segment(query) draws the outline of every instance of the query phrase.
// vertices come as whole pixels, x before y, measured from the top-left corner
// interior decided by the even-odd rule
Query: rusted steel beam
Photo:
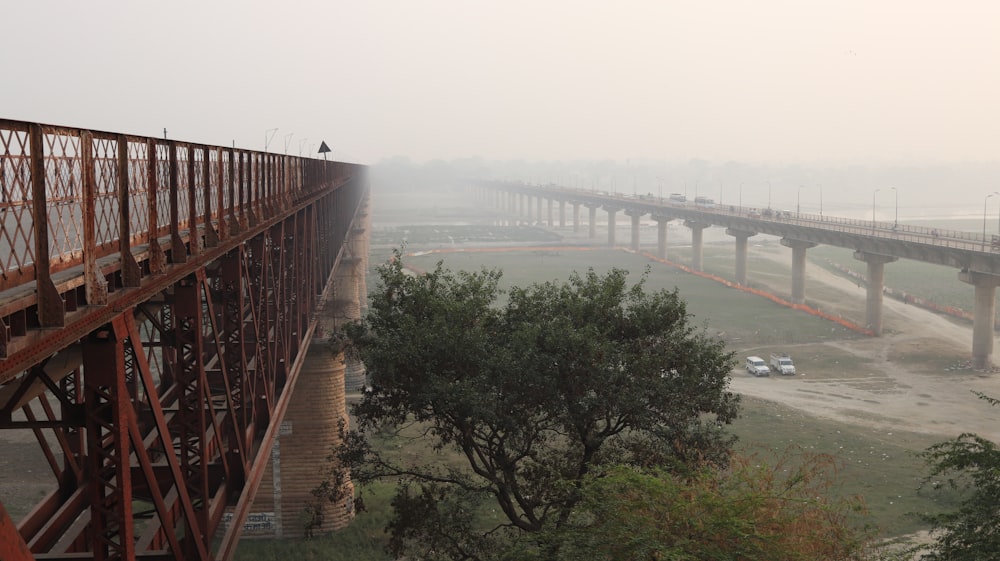
[[[117,179],[119,234],[119,248],[122,284],[125,287],[140,287],[141,273],[138,264],[131,251],[131,218],[129,188],[130,170],[128,152],[128,141],[125,135],[117,135],[117,162],[118,166]]]
[[[188,490],[195,508],[196,535],[208,533],[207,507],[209,499],[207,469],[208,458],[203,440],[207,427],[203,397],[207,383],[204,368],[205,355],[203,347],[202,286],[197,277],[191,275],[175,285],[173,297],[170,302],[174,311],[174,335],[176,340],[178,368],[175,374],[179,391],[178,410],[175,419],[177,423],[177,444],[184,485]],[[186,541],[186,553],[192,554],[190,539]]]
[[[218,152],[207,147],[202,147],[203,159],[202,163],[203,171],[202,175],[203,187],[203,218],[205,247],[215,247],[219,245],[220,237],[217,229],[213,222],[212,203],[213,199],[212,195],[213,175],[211,171],[211,159],[212,155]]]
[[[172,435],[165,416],[158,389],[154,382],[144,352],[135,352],[136,370],[147,395],[154,426],[162,441],[162,453],[170,469],[172,486],[176,489],[186,523],[185,530],[185,543],[181,545],[185,559],[207,561],[211,558],[203,540],[204,533],[197,523],[198,519],[180,462],[175,452]],[[115,320],[115,329],[128,334],[130,341],[141,341],[141,336],[132,314],[126,314]]]
[[[34,557],[12,520],[4,508],[2,503],[0,503],[0,559],[7,561],[33,561]]]
[[[171,242],[171,254],[170,259],[171,263],[183,263],[187,261],[187,250],[181,237],[180,224],[180,213],[178,185],[178,177],[179,171],[177,157],[177,147],[175,142],[169,142],[169,205],[170,221],[169,225]]]
[[[93,134],[88,131],[82,131],[80,141],[82,169],[83,245],[83,255],[85,292],[87,304],[92,305],[103,305],[107,303],[108,296],[107,283],[97,265],[97,253],[96,185],[93,152]]]
[[[95,560],[114,559],[132,559],[134,555],[134,520],[132,514],[132,493],[128,428],[132,421],[129,413],[131,406],[125,383],[124,342],[110,328],[93,333],[85,339],[83,346],[84,387],[87,406],[87,479],[83,482],[87,489],[90,509],[89,538]]]
[[[34,256],[36,271],[36,287],[38,306],[38,322],[43,327],[62,327],[65,323],[65,312],[62,299],[51,279],[50,271],[49,230],[47,210],[46,176],[43,131],[41,125],[32,125],[30,131],[30,145],[32,196],[32,210],[34,237]]]
[[[158,159],[157,141],[151,138],[146,141],[147,173],[147,205],[148,217],[146,241],[149,253],[148,266],[151,274],[162,274],[166,261],[165,255],[159,243],[158,227],[159,217],[158,200],[157,193],[160,188],[158,171],[157,167]]]
[[[188,206],[189,228],[190,232],[196,233],[198,229],[198,223],[199,219],[197,211],[197,202],[196,195],[198,183],[197,178],[196,155],[198,151],[195,147],[189,146],[188,151],[187,165],[188,183],[187,196],[185,202]],[[191,255],[195,256],[200,253],[202,244],[201,237],[195,234],[189,236],[189,251]]]

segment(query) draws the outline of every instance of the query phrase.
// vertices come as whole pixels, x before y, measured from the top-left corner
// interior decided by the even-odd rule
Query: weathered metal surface
[[[332,277],[367,189],[364,166],[0,119],[0,429],[35,431],[41,456],[52,471],[52,490],[13,526],[0,498],[0,558],[21,560],[53,557],[83,559],[230,559],[304,356],[314,330],[317,298]],[[223,536],[221,521],[228,507],[234,520]],[[222,546],[213,554],[211,540],[222,535]],[[141,513],[137,504],[152,505]]]

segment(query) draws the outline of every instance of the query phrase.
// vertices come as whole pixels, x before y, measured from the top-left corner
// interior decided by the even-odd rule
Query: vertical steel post
[[[65,323],[65,308],[61,297],[51,279],[50,268],[48,215],[47,210],[46,174],[44,156],[44,139],[42,127],[33,123],[30,128],[30,151],[32,198],[32,210],[34,233],[34,254],[35,262],[38,320],[41,327],[62,327]]]
[[[83,230],[83,251],[85,294],[87,305],[102,305],[107,304],[108,293],[106,280],[97,265],[96,220],[96,188],[95,171],[93,155],[93,134],[89,131],[81,131],[81,155]]]
[[[118,171],[117,176],[118,205],[119,209],[119,249],[122,266],[121,276],[123,287],[139,287],[141,280],[141,272],[137,262],[131,252],[130,192],[129,185],[131,174],[131,169],[128,154],[128,138],[123,135],[118,135],[117,140]]]

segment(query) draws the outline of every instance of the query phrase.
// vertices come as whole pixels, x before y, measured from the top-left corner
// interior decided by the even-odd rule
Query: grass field
[[[863,496],[873,521],[888,537],[906,534],[925,527],[915,515],[953,506],[954,496],[917,491],[925,466],[916,454],[944,438],[901,431],[888,432],[819,419],[776,403],[758,399],[744,399],[741,416],[731,427],[743,452],[780,451],[792,446],[803,451],[832,453],[839,461],[837,492],[847,496]],[[703,325],[711,335],[724,339],[732,352],[761,354],[777,345],[796,345],[797,356],[808,357],[819,373],[867,373],[864,360],[821,343],[856,339],[862,336],[832,322],[785,308],[770,301],[667,266],[652,264],[646,280],[647,289],[678,289],[697,325]],[[605,271],[615,266],[631,271],[630,280],[637,281],[649,263],[648,259],[620,251],[563,249],[508,252],[454,253],[406,257],[405,263],[428,271],[440,261],[453,270],[502,269],[504,287],[567,278],[570,271]],[[342,532],[308,541],[280,540],[245,540],[236,558],[246,561],[278,559],[390,559],[381,549],[387,539],[383,533],[389,489],[381,486],[366,496],[368,511]],[[886,267],[886,284],[938,302],[968,309],[971,304],[971,287],[958,282],[952,269],[901,260]],[[473,239],[480,227],[405,228],[406,252],[430,245],[434,247],[450,246],[449,239]],[[748,264],[751,284],[773,284],[789,277],[788,268],[768,260],[751,258]],[[706,245],[704,252],[705,271],[729,278],[733,276],[732,248]],[[864,264],[853,259],[849,250],[819,246],[808,251],[812,266],[822,266],[827,259],[861,271]],[[892,359],[920,370],[937,370],[956,359],[939,356],[929,347],[926,351]],[[372,247],[370,261],[374,266],[388,258],[404,231],[387,229]],[[521,229],[517,237],[506,237],[512,242],[550,243],[552,238],[530,234],[530,229]],[[863,319],[864,300],[842,303],[844,315]],[[395,442],[401,454],[421,455],[429,452],[404,440]],[[690,249],[676,248],[669,257],[679,262],[690,262]],[[369,290],[374,291],[378,275],[369,270]],[[822,286],[810,286],[806,294],[821,295]]]

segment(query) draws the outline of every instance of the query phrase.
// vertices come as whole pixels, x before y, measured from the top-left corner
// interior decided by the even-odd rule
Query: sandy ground
[[[884,336],[852,341],[826,343],[846,354],[866,360],[864,369],[837,374],[826,365],[823,376],[810,376],[817,366],[801,360],[796,362],[799,375],[793,377],[752,378],[742,370],[734,371],[732,387],[737,392],[758,398],[772,400],[817,416],[888,430],[899,429],[950,437],[965,432],[974,432],[995,440],[1000,439],[1000,407],[992,407],[971,392],[976,391],[1000,398],[1000,373],[977,372],[967,369],[914,369],[891,359],[912,353],[926,353],[935,349],[967,357],[971,355],[972,327],[958,324],[941,315],[887,298],[884,302]],[[864,301],[865,289],[810,262],[807,266],[806,299],[817,302],[817,294],[822,293],[821,307],[836,309],[840,294],[845,299]],[[790,252],[756,248],[755,257],[780,261],[790,266]],[[835,290],[809,291],[820,284]]]

